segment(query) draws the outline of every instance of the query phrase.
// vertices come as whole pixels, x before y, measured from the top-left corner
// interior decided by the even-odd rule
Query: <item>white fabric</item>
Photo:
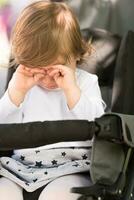
[[[65,95],[61,89],[45,90],[38,86],[33,87],[26,96],[24,101],[20,107],[15,106],[10,100],[7,91],[0,101],[0,123],[13,123],[13,122],[17,123],[21,122],[38,121],[68,119],[83,119],[92,120],[96,117],[101,115],[104,113],[103,102],[101,97],[100,90],[98,84],[98,79],[96,75],[89,74],[89,73],[83,70],[77,69],[76,74],[77,82],[82,92],[81,97],[77,104],[76,104],[72,110],[69,110],[66,101]]]
[[[22,188],[15,183],[8,179],[8,178],[3,177],[1,178],[0,179],[0,200],[23,200],[23,197]]]
[[[19,155],[16,154],[11,157],[1,157],[0,160],[0,175],[9,178],[14,182],[15,182],[25,189],[26,191],[31,192],[32,192],[41,187],[47,184],[57,178],[61,176],[69,174],[73,174],[86,171],[89,172],[90,164],[90,160],[91,148],[81,148],[83,147],[78,148],[74,148],[68,147],[70,148],[62,148],[43,150],[34,151],[32,150],[24,153],[24,152]]]

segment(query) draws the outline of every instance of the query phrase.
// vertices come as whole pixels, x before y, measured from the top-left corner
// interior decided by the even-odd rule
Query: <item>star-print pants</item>
[[[32,192],[43,186],[44,186],[50,182],[58,177],[69,174],[72,174],[81,172],[85,172],[89,171],[90,163],[91,147],[68,147],[64,148],[59,148],[45,149],[33,151],[30,151],[19,154],[15,154],[11,157],[1,157],[0,160],[0,175],[6,177],[15,182],[27,191]]]

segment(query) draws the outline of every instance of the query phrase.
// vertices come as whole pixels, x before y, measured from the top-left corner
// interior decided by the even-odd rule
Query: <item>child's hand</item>
[[[77,86],[76,81],[75,75],[75,71],[69,67],[68,67],[64,65],[53,65],[55,66],[51,66],[46,68],[47,70],[47,74],[52,77],[53,77],[55,81],[58,86],[59,87],[65,91],[70,90],[70,89],[75,87]]]
[[[20,92],[25,93],[35,85],[36,85],[39,80],[40,79],[44,77],[45,70],[44,72],[43,70],[43,74],[41,70],[36,68],[37,69],[33,69],[33,70],[22,65],[18,65],[20,66],[18,67],[13,75],[13,76],[9,84],[9,88],[13,87],[15,89]]]
[[[9,95],[13,103],[18,106],[23,100],[25,96],[25,95],[28,91],[29,90],[35,85],[36,85],[39,80],[40,79],[44,77],[45,72],[44,70],[42,74],[42,70],[40,69],[36,69],[32,71],[31,69],[26,67],[22,65],[19,65],[19,66],[16,70],[10,82],[9,83],[8,89]],[[36,71],[38,70],[38,72]]]
[[[46,69],[48,69],[47,73],[54,78],[58,86],[62,89],[63,89],[64,93],[66,97],[67,102],[69,109],[72,109],[76,104],[79,101],[81,94],[80,88],[77,85],[75,75],[75,71],[69,67],[61,65],[56,65],[49,68]]]

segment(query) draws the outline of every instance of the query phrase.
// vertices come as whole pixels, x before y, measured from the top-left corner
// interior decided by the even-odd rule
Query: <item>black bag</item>
[[[93,143],[91,158],[90,174],[93,185],[89,187],[83,188],[73,188],[71,192],[79,193],[83,195],[80,199],[87,200],[91,197],[95,199],[101,198],[102,199],[122,199],[127,200],[132,199],[132,194],[133,188],[132,186],[130,191],[130,184],[128,189],[128,184],[130,176],[128,180],[128,174],[130,174],[129,169],[130,171],[130,163],[133,158],[134,138],[134,116],[115,113],[110,113],[105,115],[95,120],[96,126],[98,127],[98,131],[96,131],[94,136]],[[126,199],[123,198],[127,195]],[[132,184],[133,186],[133,180]]]

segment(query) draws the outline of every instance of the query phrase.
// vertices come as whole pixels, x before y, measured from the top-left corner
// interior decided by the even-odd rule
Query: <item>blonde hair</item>
[[[17,64],[22,64],[29,67],[43,67],[53,63],[59,56],[63,59],[65,63],[71,61],[71,57],[76,59],[79,58],[79,62],[80,64],[88,53],[89,56],[91,50],[90,46],[83,40],[78,22],[75,15],[69,6],[65,3],[53,2],[38,1],[31,4],[24,9],[20,15],[12,31],[11,40],[11,48],[12,54]]]

